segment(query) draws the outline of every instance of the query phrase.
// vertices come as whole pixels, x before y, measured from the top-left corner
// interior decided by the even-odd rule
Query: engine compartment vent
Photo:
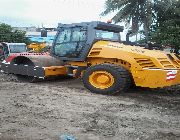
[[[151,59],[147,58],[135,58],[136,62],[143,68],[156,68],[156,66],[152,61]]]
[[[166,58],[158,58],[159,61],[164,68],[175,68],[173,64]],[[171,57],[171,59],[172,59],[172,58]]]
[[[175,55],[180,61],[180,56],[176,54]]]

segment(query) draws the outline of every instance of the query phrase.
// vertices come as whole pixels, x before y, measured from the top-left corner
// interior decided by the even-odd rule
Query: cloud
[[[100,14],[103,10],[105,0],[54,0],[0,0],[0,5],[4,5],[3,6],[0,10],[0,16],[11,18],[17,18],[24,21],[27,20],[28,23],[30,21],[35,24],[39,24],[43,23],[46,25],[57,25],[58,22],[66,23],[75,22],[90,21],[95,20],[102,20],[104,17],[100,19]]]
[[[41,26],[42,24],[46,27],[57,27],[58,23],[70,23],[79,22],[94,21],[98,20],[105,21],[105,23],[108,19],[112,18],[113,14],[104,17],[100,17],[100,13],[104,10],[104,6],[105,0],[0,0],[0,22],[3,22],[9,24],[13,26]],[[125,39],[124,32],[122,36],[123,41]]]
[[[28,0],[1,0],[0,3],[0,16],[5,16],[3,17],[7,16],[16,17],[22,15],[24,13],[26,13],[27,9],[26,7],[28,6],[27,1]]]

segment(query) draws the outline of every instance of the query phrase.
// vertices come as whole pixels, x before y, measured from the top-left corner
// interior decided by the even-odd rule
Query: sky
[[[3,22],[11,24],[13,26],[32,26],[30,25],[41,26],[43,22],[44,27],[45,26],[57,26],[57,23],[61,22],[62,23],[82,22],[82,21],[103,20],[107,20],[108,17],[100,17],[100,13],[104,10],[104,4],[105,0],[0,0],[0,21]]]
[[[0,22],[9,24],[14,27],[20,26],[18,27],[31,26],[42,27],[42,25],[45,27],[57,27],[58,23],[75,23],[80,22],[97,21],[102,21],[106,22],[107,20],[112,18],[114,14],[113,13],[106,16],[100,16],[100,14],[104,11],[105,7],[104,5],[105,1],[106,0],[0,0]],[[125,38],[124,34],[122,34],[122,38]],[[124,25],[123,23],[120,25]]]

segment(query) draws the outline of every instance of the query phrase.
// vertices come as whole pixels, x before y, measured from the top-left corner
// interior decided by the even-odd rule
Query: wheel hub
[[[114,83],[114,78],[111,74],[106,71],[98,71],[94,72],[90,75],[89,80],[89,81],[91,84],[93,86],[97,88],[104,89],[111,87]]]
[[[109,80],[110,80],[108,76],[104,75],[99,75],[101,76],[97,77],[97,82],[103,84],[104,82],[104,84],[109,82]]]

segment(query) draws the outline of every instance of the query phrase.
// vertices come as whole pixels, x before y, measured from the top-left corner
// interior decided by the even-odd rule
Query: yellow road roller
[[[128,45],[128,43],[120,41],[120,34],[123,30],[122,26],[97,21],[87,22],[68,24],[58,24],[57,33],[52,46],[50,53],[22,53],[15,56],[9,56],[2,64],[2,72],[14,74],[20,79],[25,79],[30,82],[35,82],[36,80],[48,78],[48,77],[64,75],[83,78],[82,79],[84,86],[92,92],[103,94],[115,94],[127,90],[134,83],[136,86],[153,88],[164,87],[180,84],[180,58],[178,55],[157,50],[149,50],[143,47],[132,45]]]

